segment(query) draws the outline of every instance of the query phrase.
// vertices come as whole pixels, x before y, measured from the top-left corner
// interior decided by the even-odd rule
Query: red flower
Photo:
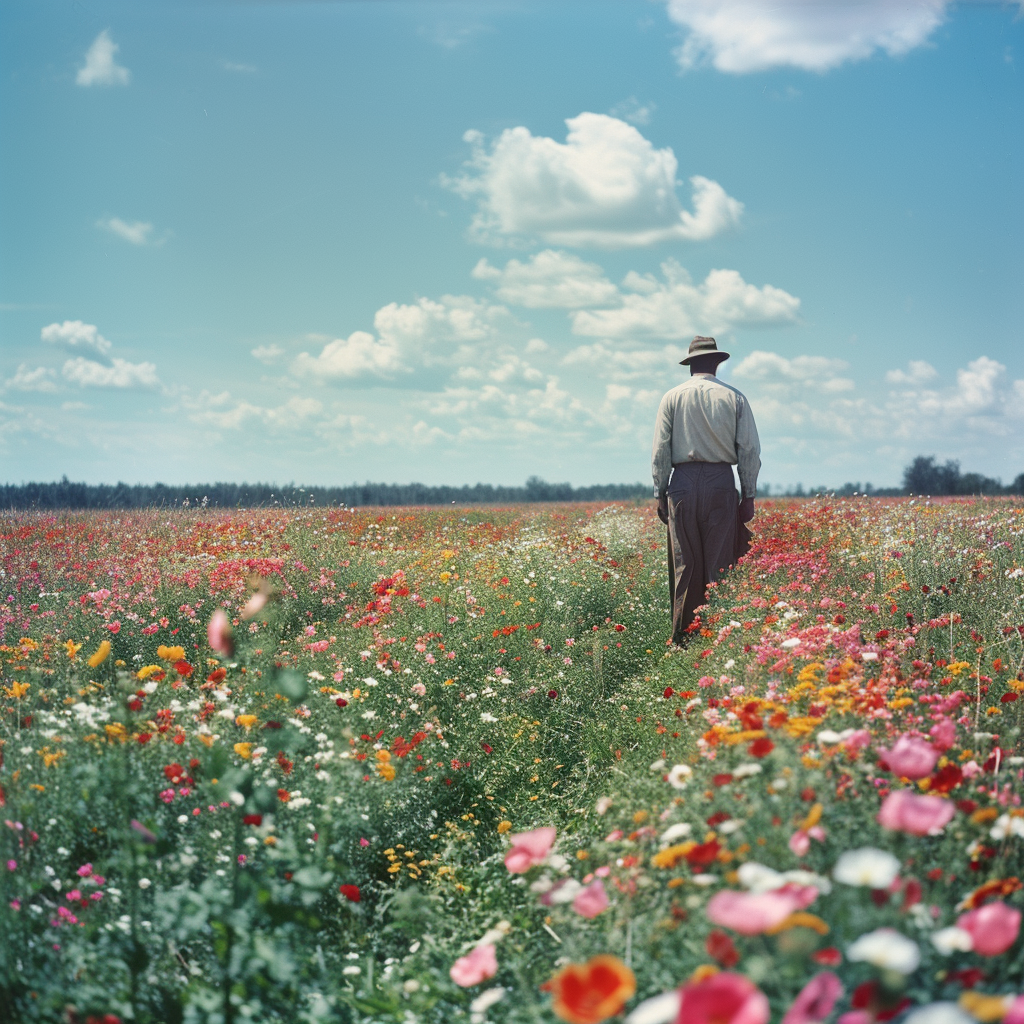
[[[758,758],[762,758],[771,752],[774,748],[774,743],[766,737],[762,737],[753,741],[748,748],[748,753],[752,756]]]
[[[185,770],[180,764],[172,763],[164,767],[163,772],[168,780],[174,782],[180,777],[184,776]]]
[[[710,840],[712,841],[693,847],[684,857],[691,866],[704,866],[713,863],[721,850],[721,847],[717,840]]]
[[[152,737],[152,733],[145,732],[143,733],[139,733],[137,737],[136,736],[138,742],[143,745],[150,741]]]
[[[262,815],[258,814],[248,814],[243,816],[243,824],[255,826],[260,826],[262,822]]]
[[[348,701],[340,697],[335,700],[336,705],[340,708],[347,707]]]
[[[962,770],[956,764],[950,763],[931,776],[928,788],[928,792],[932,794],[941,794],[948,793],[962,782],[963,778]]]
[[[184,677],[190,676],[193,670],[192,666],[186,661],[182,660],[175,663],[174,667],[178,674]]]
[[[1016,701],[1018,698],[1018,693],[1010,691],[1003,694],[1000,699],[1001,703],[1010,703]]]
[[[663,693],[663,697],[667,699],[673,696],[674,691],[672,687],[670,686],[664,689]]]
[[[733,781],[733,777],[731,773],[714,774],[712,781],[715,786],[723,786]]]
[[[215,684],[220,682],[226,677],[227,673],[226,669],[222,668],[219,668],[210,673],[206,681]]]
[[[548,698],[553,700],[558,698],[558,693],[556,689],[552,689],[547,692]]]
[[[706,950],[709,956],[718,962],[724,969],[731,969],[739,962],[740,956],[731,938],[724,932],[718,929],[714,929],[709,934],[706,941]]]
[[[351,884],[343,884],[339,886],[339,891],[349,902],[358,903],[361,901],[361,894],[358,886]]]
[[[827,966],[834,966],[839,965],[842,961],[842,954],[836,947],[827,947],[812,954],[812,958],[816,963]]]

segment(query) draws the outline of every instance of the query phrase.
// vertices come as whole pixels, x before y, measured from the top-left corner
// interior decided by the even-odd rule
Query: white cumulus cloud
[[[35,369],[30,369],[27,364],[21,363],[14,376],[3,383],[7,389],[25,391],[51,392],[57,389],[53,379],[55,371],[46,367],[39,367]]]
[[[124,389],[138,387],[157,387],[159,383],[154,363],[145,362],[136,364],[117,357],[113,357],[109,366],[80,356],[64,362],[62,374],[68,381],[84,387],[96,387]]]
[[[733,372],[735,377],[744,381],[755,381],[768,385],[804,385],[832,393],[853,390],[855,385],[853,381],[840,375],[850,367],[844,360],[819,356],[800,355],[792,358],[786,358],[774,352],[755,350],[741,360]]]
[[[490,265],[486,258],[481,259],[472,272],[473,278],[495,282],[497,297],[505,302],[530,308],[562,308],[569,309],[604,305],[616,299],[619,291],[606,277],[601,267],[564,252],[547,250],[530,257],[525,263],[511,259],[502,270]]]
[[[153,224],[148,222],[136,221],[129,223],[118,217],[110,217],[96,221],[96,226],[101,228],[135,245],[143,246],[151,243],[151,237],[153,230]]]
[[[107,353],[111,348],[111,343],[100,334],[96,325],[85,323],[79,320],[53,323],[41,329],[41,340],[47,343],[58,344],[73,348],[90,348],[101,354]]]
[[[600,310],[582,310],[573,314],[573,330],[576,334],[609,338],[652,336],[668,339],[680,339],[697,333],[716,334],[734,327],[778,326],[797,322],[800,300],[781,289],[768,285],[760,287],[747,283],[736,270],[724,269],[712,270],[701,284],[694,284],[688,272],[671,258],[661,265],[663,280],[631,271],[623,281],[627,292],[621,295],[621,306]]]
[[[656,149],[634,126],[609,115],[586,112],[565,121],[569,131],[565,143],[533,134],[523,126],[505,130],[487,150],[480,132],[466,132],[465,139],[474,147],[468,173],[457,179],[443,178],[444,183],[465,198],[478,203],[471,231],[480,240],[495,240],[504,236],[536,237],[551,245],[615,248],[642,246],[673,240],[705,240],[737,224],[744,205],[727,194],[720,184],[700,175],[691,177],[693,212],[682,208],[676,191],[678,162],[672,148]]]
[[[890,56],[898,56],[924,44],[935,29],[943,22],[948,0],[916,0],[912,3],[900,3],[889,0],[766,0],[668,0],[667,11],[670,19],[686,31],[686,39],[675,53],[683,70],[709,61],[719,72],[748,73],[775,67],[791,67],[822,73],[849,61],[864,60],[880,49]]]
[[[86,54],[85,63],[77,72],[76,83],[80,86],[87,87],[95,85],[111,86],[116,85],[127,85],[130,80],[131,73],[128,69],[117,64],[115,58],[120,46],[111,40],[108,30],[103,30],[95,39]]]
[[[291,365],[296,375],[327,379],[351,378],[367,374],[388,376],[451,358],[462,348],[493,336],[494,322],[508,314],[503,307],[485,304],[465,296],[443,296],[440,302],[423,298],[412,304],[391,303],[377,311],[374,320],[375,334],[358,330],[346,338],[338,338],[327,343],[317,356],[303,351]]]
[[[893,384],[919,385],[935,378],[938,373],[936,369],[926,361],[918,360],[911,360],[906,370],[898,368],[888,371],[885,376],[886,381]]]
[[[258,346],[251,350],[251,355],[256,359],[266,365],[272,365],[284,355],[284,350],[276,344]]]

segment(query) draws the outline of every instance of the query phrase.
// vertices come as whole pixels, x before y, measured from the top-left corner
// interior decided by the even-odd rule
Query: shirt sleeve
[[[759,439],[753,415],[744,396],[739,403],[737,411],[736,445],[737,469],[743,498],[751,498],[756,496],[757,480],[761,464]]]
[[[659,497],[667,491],[672,468],[672,425],[673,419],[671,403],[667,394],[660,403],[656,420],[652,453],[652,470],[655,497]]]

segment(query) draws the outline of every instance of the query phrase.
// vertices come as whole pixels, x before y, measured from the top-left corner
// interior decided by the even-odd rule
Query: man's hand
[[[746,523],[753,519],[755,512],[755,500],[753,497],[743,498],[740,503],[739,508],[739,518],[742,523]]]
[[[658,496],[657,513],[660,520],[666,525],[668,525],[669,518],[668,513],[668,503],[667,494],[662,494]]]

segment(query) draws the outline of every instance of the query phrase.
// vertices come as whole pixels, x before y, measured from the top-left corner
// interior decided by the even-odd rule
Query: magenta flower
[[[602,882],[599,877],[580,891],[573,900],[572,907],[574,911],[584,918],[592,919],[604,912],[609,906],[609,901]]]
[[[995,901],[960,916],[955,925],[971,935],[974,951],[985,956],[993,956],[1000,955],[1012,946],[1019,934],[1022,916],[1021,911],[1011,907],[1003,901]]]
[[[679,1009],[675,1024],[767,1024],[770,1017],[770,1008],[767,998],[753,983],[741,975],[729,972],[721,972],[699,982],[686,984],[681,988]]]
[[[1017,996],[1010,1005],[1003,1019],[1002,1024],[1024,1024],[1024,994]]]
[[[836,1001],[843,992],[843,986],[839,978],[832,972],[826,971],[818,974],[805,985],[783,1017],[780,1024],[819,1024],[827,1019]]]
[[[17,870],[18,865],[16,861],[10,858],[6,863],[7,869],[12,872]]]
[[[234,652],[234,645],[231,626],[225,611],[221,608],[217,608],[213,613],[208,624],[207,635],[209,646],[214,650],[226,657],[230,657]]]
[[[527,872],[531,867],[541,863],[546,859],[555,841],[556,831],[555,827],[546,826],[526,832],[510,835],[512,847],[505,856],[504,863],[509,872],[518,874]]]
[[[885,828],[921,836],[938,834],[955,814],[955,807],[952,802],[938,797],[918,795],[905,788],[890,793],[883,802],[876,820]]]
[[[93,865],[90,863],[85,863],[77,869],[76,874],[81,877],[85,877],[90,876],[93,872]]]
[[[937,750],[929,743],[917,737],[901,735],[891,749],[879,748],[879,753],[882,764],[898,776],[914,780],[926,777],[933,771],[939,755]]]
[[[723,890],[710,899],[706,908],[707,917],[713,924],[726,927],[745,935],[760,934],[775,926],[801,907],[801,899],[795,895],[778,891],[759,893],[749,893],[730,890]]]
[[[453,982],[461,987],[470,987],[478,984],[494,976],[497,971],[497,964],[495,946],[491,944],[483,944],[473,949],[469,954],[456,960],[450,969],[450,976]]]

